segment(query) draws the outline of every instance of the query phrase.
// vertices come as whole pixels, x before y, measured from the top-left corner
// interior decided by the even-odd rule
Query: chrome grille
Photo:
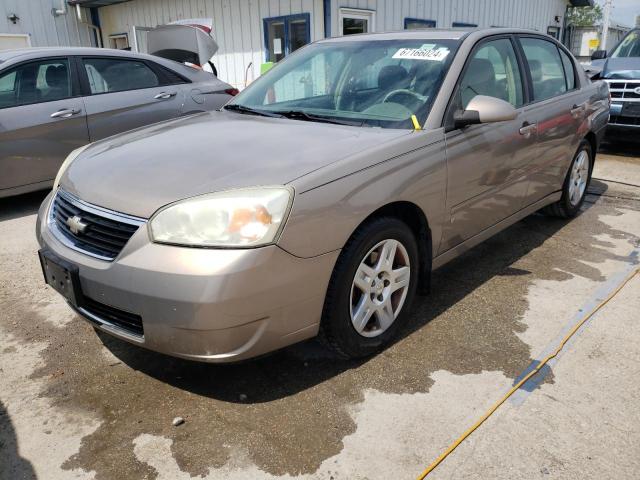
[[[640,93],[636,93],[635,89],[640,87],[640,80],[630,80],[608,79],[606,81],[609,85],[612,100],[635,102],[640,102]]]
[[[60,189],[52,203],[49,214],[49,226],[54,235],[66,245],[83,253],[105,260],[111,261],[120,253],[129,240],[145,220],[105,209],[87,203]]]

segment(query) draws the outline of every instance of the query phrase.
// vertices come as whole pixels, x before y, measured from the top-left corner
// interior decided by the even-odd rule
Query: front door
[[[115,134],[176,117],[180,115],[184,99],[184,92],[181,85],[163,85],[163,81],[157,73],[143,61],[119,57],[81,58],[80,67],[90,94],[84,98],[91,141],[96,141]]]
[[[440,253],[450,249],[515,213],[521,208],[528,184],[525,171],[535,156],[536,140],[535,124],[523,108],[525,101],[525,89],[522,75],[512,39],[507,37],[486,41],[476,46],[468,61],[456,90],[447,118],[451,117],[455,110],[465,108],[475,95],[484,95],[500,98],[512,104],[518,110],[518,117],[511,121],[474,125],[450,131],[446,135],[448,176],[447,199],[450,221],[444,228]]]
[[[0,191],[7,189],[53,181],[62,162],[71,151],[89,142],[83,99],[76,95],[78,85],[74,85],[71,66],[68,58],[51,58],[24,63],[0,73]]]

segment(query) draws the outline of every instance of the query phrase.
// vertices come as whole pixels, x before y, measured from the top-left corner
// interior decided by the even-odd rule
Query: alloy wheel
[[[572,206],[575,206],[579,204],[585,192],[588,180],[590,164],[589,156],[587,151],[582,150],[578,155],[573,164],[569,184],[569,200]]]
[[[385,332],[393,323],[401,311],[408,293],[411,276],[411,267],[407,251],[400,241],[392,239],[386,239],[377,244],[367,253],[356,271],[351,288],[351,298],[350,309],[351,321],[356,332],[365,337],[375,337]]]

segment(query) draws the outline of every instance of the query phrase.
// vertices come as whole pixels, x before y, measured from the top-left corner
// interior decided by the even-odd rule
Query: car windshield
[[[615,58],[632,57],[640,57],[640,31],[636,30],[629,33],[617,47],[612,53],[611,57]]]
[[[291,55],[253,83],[225,107],[239,112],[292,118],[297,120],[314,121],[389,128],[414,128],[414,118],[421,126],[425,121],[459,43],[455,40],[406,39],[402,40],[350,41],[324,42],[310,45]]]

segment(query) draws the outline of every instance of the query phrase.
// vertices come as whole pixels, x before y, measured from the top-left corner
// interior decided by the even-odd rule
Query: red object
[[[207,26],[198,24],[186,24],[189,26],[200,29],[201,30],[208,34],[211,34],[212,29]]]
[[[226,89],[225,92],[226,93],[232,96],[235,96],[240,93],[238,89],[236,88],[228,88],[230,89]]]

